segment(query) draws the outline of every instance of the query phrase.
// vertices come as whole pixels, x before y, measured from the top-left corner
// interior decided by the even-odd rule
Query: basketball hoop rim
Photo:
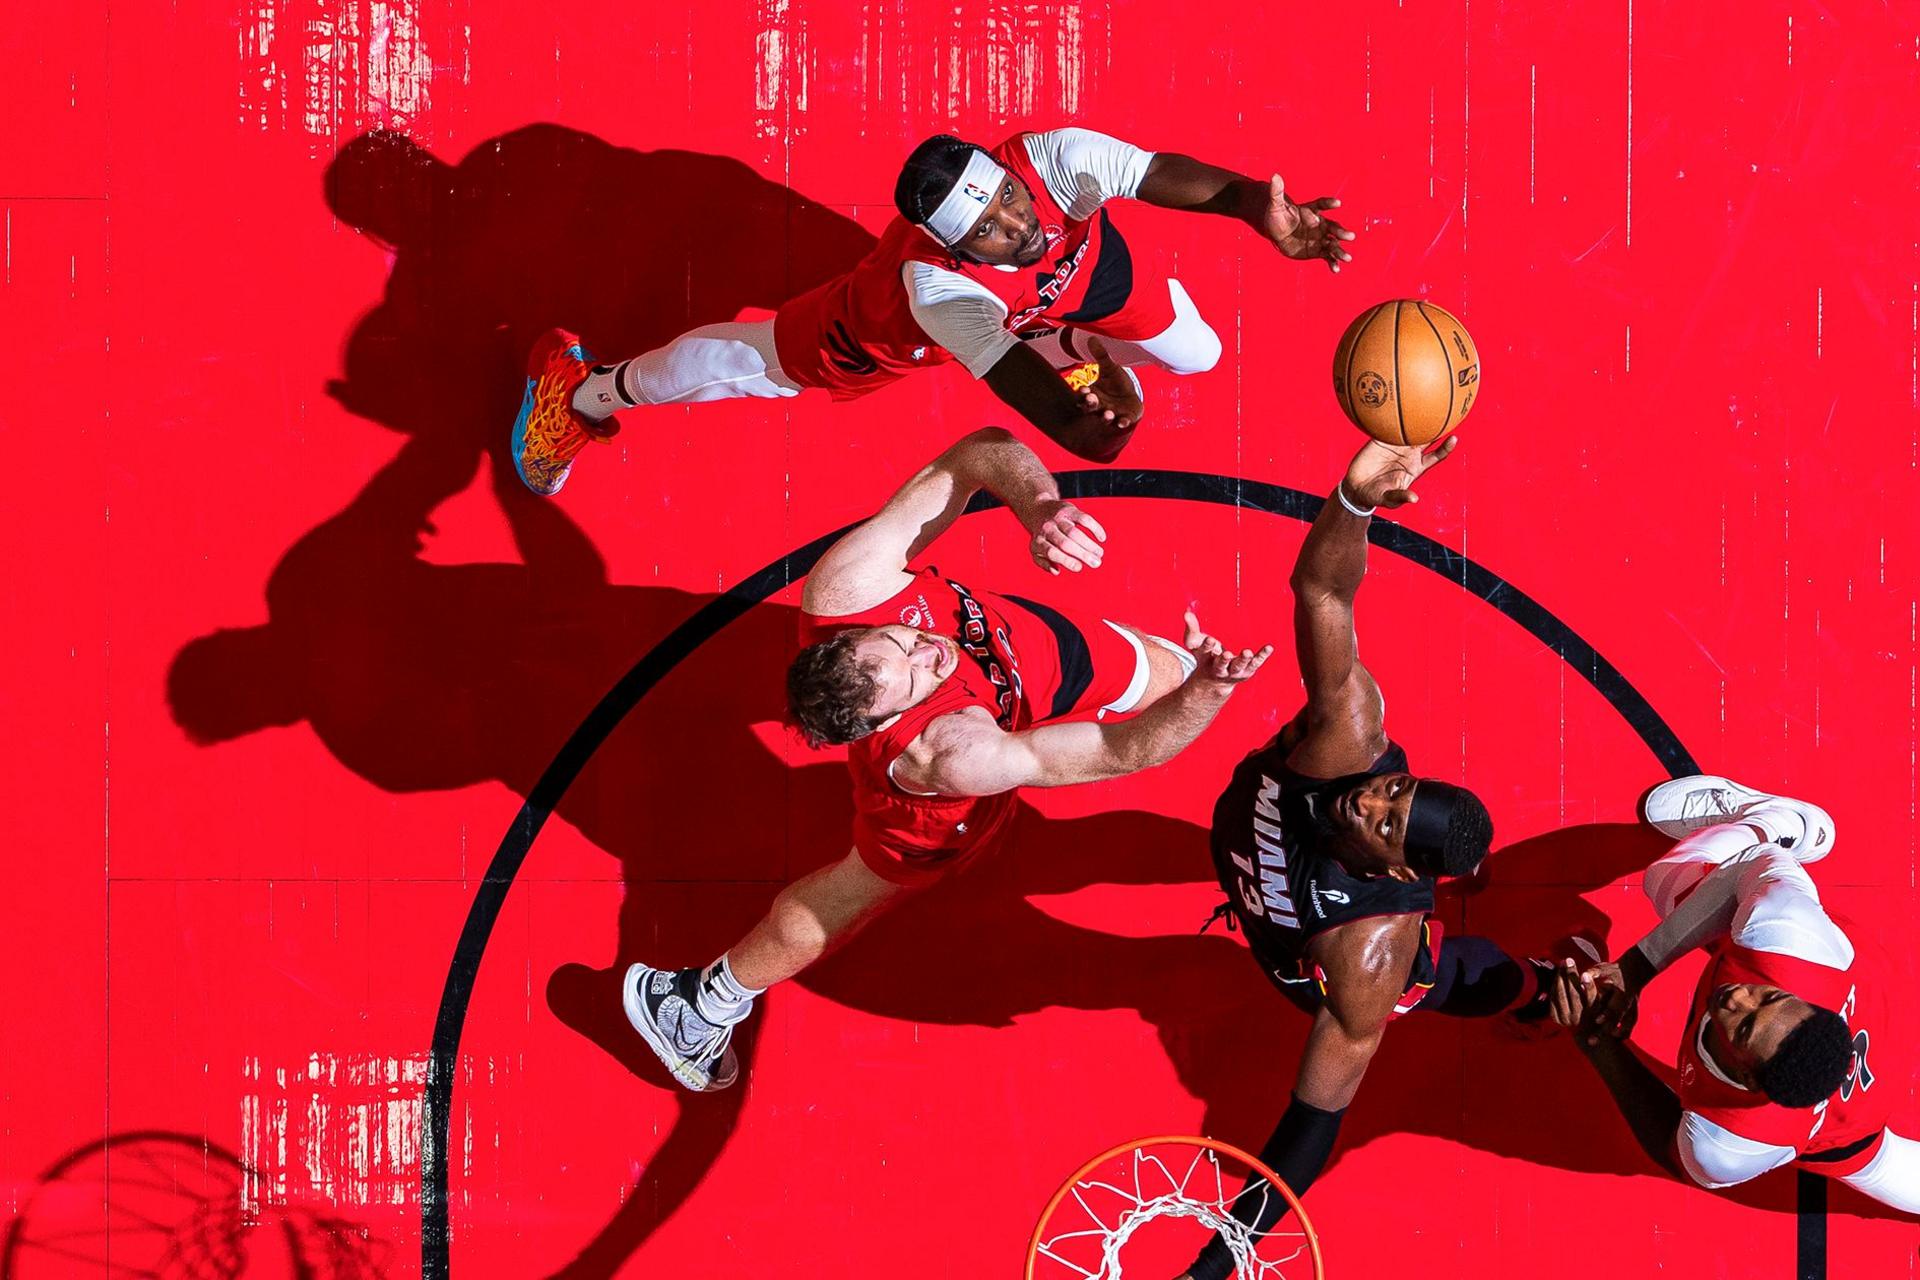
[[[1023,1280],[1032,1280],[1044,1231],[1053,1214],[1080,1181],[1105,1162],[1125,1153],[1159,1145],[1183,1145],[1201,1148],[1240,1160],[1278,1190],[1287,1206],[1298,1222],[1310,1253],[1315,1280],[1323,1280],[1324,1272],[1322,1256],[1316,1233],[1300,1201],[1272,1169],[1256,1157],[1233,1145],[1214,1139],[1192,1135],[1159,1135],[1117,1144],[1088,1160],[1062,1183],[1042,1210],[1030,1239]]]

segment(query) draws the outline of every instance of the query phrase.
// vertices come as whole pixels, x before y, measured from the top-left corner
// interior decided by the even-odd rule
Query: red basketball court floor
[[[1340,276],[1282,261],[1241,227],[1130,206],[1117,212],[1135,247],[1168,260],[1226,342],[1218,369],[1183,381],[1146,374],[1151,416],[1092,509],[1112,534],[1101,573],[1040,584],[1004,514],[971,516],[937,551],[942,566],[1172,629],[1186,604],[1232,641],[1287,640],[1286,575],[1304,526],[1259,495],[1324,494],[1356,441],[1328,393],[1328,357],[1348,318],[1384,297],[1426,297],[1457,311],[1479,339],[1486,389],[1453,460],[1398,524],[1467,561],[1378,549],[1360,607],[1363,644],[1417,768],[1477,786],[1500,825],[1493,887],[1446,910],[1522,950],[1589,923],[1623,947],[1649,922],[1636,874],[1660,846],[1629,825],[1636,793],[1688,760],[1828,805],[1843,835],[1819,879],[1914,972],[1916,789],[1920,11],[1912,5],[1389,3],[1222,13],[1176,3],[733,3],[529,6],[470,0],[87,1],[11,8],[0,37],[5,437],[6,968],[1,1143],[9,1275],[1011,1276],[1045,1196],[1083,1157],[1130,1135],[1188,1130],[1257,1146],[1281,1108],[1306,1027],[1223,933],[1195,934],[1214,901],[1200,827],[1230,763],[1297,705],[1287,650],[1194,750],[1148,777],[1041,796],[1006,853],[895,915],[763,1006],[743,1088],[706,1098],[673,1090],[624,1026],[610,983],[629,960],[707,961],[792,877],[845,851],[848,796],[839,762],[804,750],[778,724],[795,592],[759,570],[873,507],[893,482],[960,433],[1009,414],[952,368],[839,408],[816,396],[637,414],[552,503],[522,494],[501,454],[529,336],[563,322],[615,355],[773,304],[853,261],[887,219],[898,160],[930,131],[985,139],[1070,121],[1343,197],[1357,261]],[[1912,1277],[1918,1230],[1843,1189],[1805,1196],[1787,1172],[1719,1197],[1656,1176],[1570,1044],[1500,1041],[1486,1027],[1418,1016],[1395,1026],[1310,1202],[1334,1276]],[[1650,995],[1638,1041],[1670,1055],[1689,975]],[[418,146],[342,150],[377,126]],[[638,675],[597,727],[588,713],[638,663]],[[410,197],[428,160],[441,200]]]

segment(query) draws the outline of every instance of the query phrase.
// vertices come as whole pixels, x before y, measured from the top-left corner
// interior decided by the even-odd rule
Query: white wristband
[[[1344,481],[1336,487],[1336,493],[1340,502],[1348,512],[1357,517],[1366,518],[1373,516],[1378,508],[1374,507],[1367,507],[1363,508],[1357,505],[1345,494]]]

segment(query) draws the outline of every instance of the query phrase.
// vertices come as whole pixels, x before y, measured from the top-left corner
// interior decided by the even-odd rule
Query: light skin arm
[[[984,428],[961,439],[906,482],[873,517],[854,528],[829,549],[807,579],[801,604],[807,613],[824,617],[852,615],[891,598],[910,580],[906,567],[963,514],[970,499],[983,490],[1002,500],[1030,533],[1035,563],[1052,571],[1099,566],[1105,534],[1099,523],[1060,498],[1056,483],[1031,450],[1002,428]]]
[[[1336,777],[1366,769],[1386,748],[1383,702],[1376,682],[1358,658],[1354,603],[1366,572],[1369,517],[1352,514],[1337,494],[1329,497],[1305,539],[1290,580],[1295,602],[1294,619],[1297,655],[1307,695],[1302,732],[1289,757],[1289,766],[1308,776]],[[1451,439],[1431,453],[1369,441],[1351,461],[1340,490],[1356,507],[1398,507],[1418,500],[1409,487],[1424,472],[1448,456],[1456,443]]]
[[[1026,786],[1063,786],[1124,776],[1167,762],[1194,741],[1225,705],[1236,686],[1257,672],[1271,652],[1271,646],[1234,653],[1200,630],[1193,614],[1187,613],[1187,645],[1199,662],[1193,677],[1135,717],[1116,723],[1076,721],[1011,733],[1001,730],[984,710],[975,708],[939,718],[922,733],[895,764],[895,777],[912,789],[949,795],[992,795]]]

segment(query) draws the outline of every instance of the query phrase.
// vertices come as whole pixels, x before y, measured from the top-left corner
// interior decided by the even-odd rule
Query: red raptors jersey
[[[1750,950],[1726,940],[1717,945],[1696,990],[1679,1054],[1680,1100],[1684,1108],[1748,1140],[1793,1148],[1805,1158],[1872,1139],[1885,1126],[1894,1100],[1892,1088],[1875,1088],[1875,1073],[1886,1071],[1885,964],[1871,948],[1858,943],[1859,933],[1848,929],[1856,948],[1853,965],[1845,971],[1779,953]],[[1719,1080],[1702,1060],[1698,1044],[1701,1023],[1714,992],[1723,985],[1752,983],[1778,987],[1820,1007],[1841,1013],[1853,1034],[1854,1061],[1847,1079],[1832,1097],[1814,1109],[1791,1109],[1772,1103],[1760,1092],[1740,1089]]]
[[[1069,219],[1053,198],[1031,162],[1022,133],[991,149],[992,158],[1027,186],[1049,246],[1035,266],[1010,270],[962,261],[932,240],[920,227],[896,217],[872,252],[851,272],[785,304],[775,318],[775,341],[782,370],[803,387],[824,387],[840,400],[866,394],[913,370],[952,361],[952,355],[932,342],[913,316],[902,274],[907,262],[923,262],[966,275],[989,290],[1008,307],[1007,327],[1013,332],[1046,331],[1058,326],[1049,316],[1078,318],[1100,257],[1107,224],[1102,211],[1081,222]],[[1113,298],[1101,301],[1089,319],[1116,311],[1126,300],[1131,283],[1130,269]]]
[[[802,643],[815,643],[845,629],[897,624],[953,638],[962,649],[958,667],[930,696],[848,750],[855,800],[855,845],[869,866],[884,877],[903,883],[919,883],[957,868],[991,845],[1010,823],[1016,808],[1015,792],[979,797],[910,794],[892,780],[891,766],[935,718],[971,707],[984,707],[1005,731],[1020,731],[1040,722],[1093,710],[1117,698],[1135,675],[1133,647],[1104,622],[1070,618],[1036,602],[966,588],[930,567],[919,570],[892,599],[855,615],[802,618]]]

